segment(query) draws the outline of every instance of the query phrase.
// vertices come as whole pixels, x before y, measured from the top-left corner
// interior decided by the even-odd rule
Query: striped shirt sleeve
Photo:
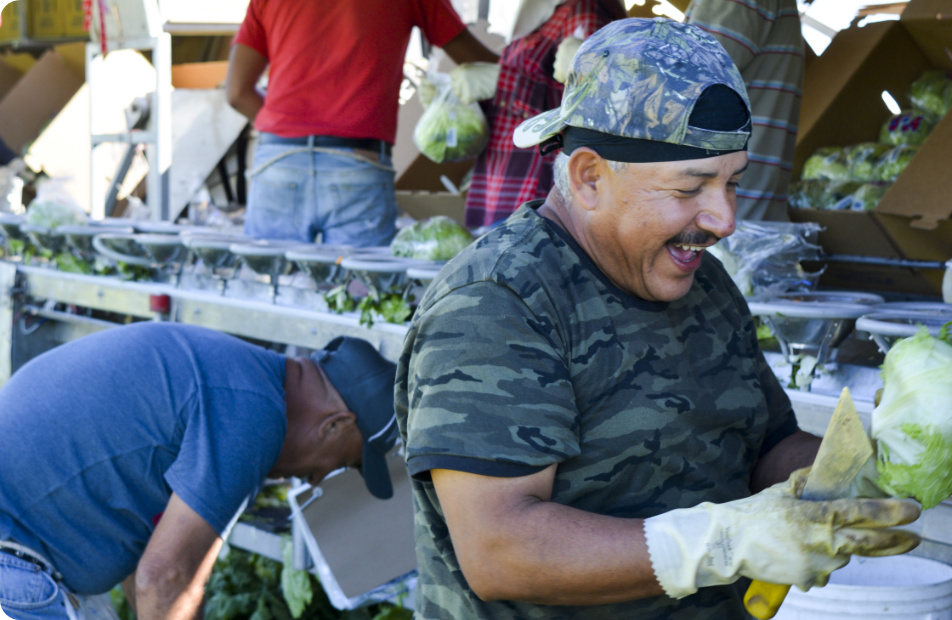
[[[764,44],[772,27],[778,16],[779,4],[777,0],[694,0],[688,11],[687,21],[701,28],[716,38],[729,54],[739,71],[743,71],[754,58],[763,51]]]

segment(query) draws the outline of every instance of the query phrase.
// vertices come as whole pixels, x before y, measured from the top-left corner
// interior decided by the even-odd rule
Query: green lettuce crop
[[[824,147],[817,150],[804,164],[802,179],[809,180],[845,181],[850,178],[845,151],[841,148],[835,147]]]
[[[435,216],[424,221],[415,223],[400,230],[391,243],[391,253],[395,256],[407,257],[421,260],[438,261],[450,260],[471,243],[473,238],[468,230],[447,216]]]
[[[436,163],[463,161],[476,158],[484,149],[489,139],[488,124],[478,104],[462,104],[448,87],[428,106],[415,127],[413,138],[421,153]]]
[[[918,147],[907,145],[900,145],[893,148],[885,154],[876,166],[876,174],[877,180],[885,182],[892,182],[896,180],[911,161],[917,153]]]
[[[917,112],[907,111],[893,116],[882,125],[879,142],[895,146],[904,145],[918,146],[925,142],[935,125],[935,119],[930,115]]]
[[[882,372],[884,383],[882,400],[872,413],[871,435],[878,443],[879,486],[894,497],[914,497],[928,510],[952,495],[952,351],[947,332],[943,330],[944,338],[933,338],[923,327],[915,336],[898,341],[886,356]]]
[[[859,211],[871,211],[875,209],[879,202],[892,185],[888,183],[878,182],[873,182],[864,184],[851,195],[852,205],[850,210]]]
[[[33,201],[27,211],[26,220],[28,224],[50,228],[66,225],[81,225],[87,223],[85,214],[68,205],[52,201]]]
[[[928,113],[940,118],[947,112],[952,102],[952,78],[952,73],[940,70],[927,70],[910,86],[909,98],[915,109]]]
[[[850,176],[853,181],[867,182],[876,180],[876,168],[880,160],[890,149],[889,145],[877,143],[862,143],[846,148],[846,158]]]

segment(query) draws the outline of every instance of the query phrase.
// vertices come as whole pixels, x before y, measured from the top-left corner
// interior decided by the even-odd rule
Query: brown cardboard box
[[[0,60],[0,101],[11,90],[16,83],[22,77],[22,73],[13,68]]]
[[[825,53],[811,64],[804,79],[804,94],[793,176],[798,177],[804,161],[819,147],[848,145],[877,140],[882,123],[891,116],[880,95],[885,89],[906,109],[910,105],[906,94],[912,82],[927,68],[952,69],[952,60],[944,51],[952,45],[952,0],[912,0],[898,22],[883,22],[839,32]],[[815,221],[823,226],[819,243],[830,253],[941,261],[952,258],[952,209],[952,115],[946,115],[873,212],[826,212],[790,209],[792,221]],[[862,288],[861,281],[876,289],[923,294],[940,295],[942,272],[937,270],[908,271],[903,277],[888,277],[888,269],[832,263],[823,281],[857,282],[850,288]]]
[[[20,152],[38,136],[45,125],[51,121],[70,100],[83,84],[83,78],[70,68],[57,51],[51,50],[46,52],[31,70],[21,78],[0,102],[0,135],[12,150]]]
[[[13,2],[2,9],[1,17],[2,15],[2,24],[0,24],[0,44],[13,43],[19,41],[20,37],[20,19],[21,11],[19,2]]]
[[[446,192],[398,191],[396,193],[396,200],[401,209],[416,220],[422,220],[439,215],[450,217],[462,225],[465,224],[464,210],[465,196]]]
[[[224,83],[228,66],[228,61],[217,61],[215,62],[202,62],[173,65],[171,71],[172,84],[174,88],[201,89],[216,89]]]

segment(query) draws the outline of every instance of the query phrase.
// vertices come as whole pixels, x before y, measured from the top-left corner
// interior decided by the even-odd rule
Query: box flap
[[[930,230],[936,228],[939,221],[949,218],[952,213],[952,200],[949,196],[948,180],[952,178],[952,115],[945,115],[916,154],[912,161],[885,195],[876,208],[877,213],[907,216],[913,219],[910,225],[916,228]]]
[[[931,64],[937,68],[952,69],[952,42],[952,0],[912,0],[902,14],[900,21],[910,34],[916,41]]]
[[[58,53],[52,50],[46,52],[31,70],[21,78],[0,103],[0,135],[10,148],[19,152],[36,138],[44,126],[56,116],[83,84],[84,80],[66,65]]]
[[[8,65],[6,63],[0,62],[0,101],[10,91],[23,74],[19,71]]]
[[[895,248],[890,239],[881,228],[875,219],[865,212],[843,211],[820,211],[809,209],[791,209],[787,211],[792,222],[814,222],[820,224],[823,228],[819,234],[818,242],[827,254],[837,254],[901,258],[902,254]]]

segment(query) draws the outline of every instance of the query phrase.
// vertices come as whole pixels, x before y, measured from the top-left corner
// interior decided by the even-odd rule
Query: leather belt
[[[262,135],[260,139],[262,144],[284,144],[302,146],[312,146],[330,148],[351,148],[377,152],[390,156],[393,148],[389,143],[379,139],[357,138],[348,138],[333,136],[323,136],[283,137],[269,134]]]

